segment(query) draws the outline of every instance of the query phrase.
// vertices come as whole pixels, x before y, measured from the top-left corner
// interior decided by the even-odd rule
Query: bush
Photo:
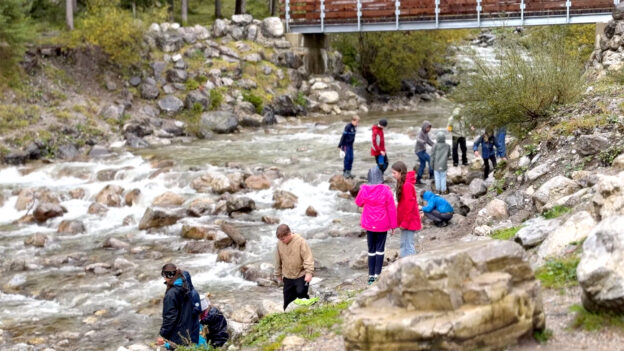
[[[210,91],[210,103],[209,110],[214,110],[218,109],[221,105],[223,101],[223,96],[220,89],[213,89],[211,90]]]
[[[552,330],[548,329],[543,329],[545,330],[535,331],[533,335],[536,341],[537,341],[541,344],[545,344],[551,338],[553,334]]]
[[[110,57],[112,61],[124,65],[129,65],[137,62],[140,58],[141,46],[144,30],[140,22],[132,17],[132,14],[118,7],[119,0],[90,0],[87,12],[82,18],[78,19],[76,26],[76,30],[72,33],[72,41],[75,46],[79,46],[85,43],[99,47]]]
[[[263,108],[264,108],[264,104],[262,98],[251,93],[243,93],[243,100],[251,103],[255,106],[256,113],[261,114],[262,114]]]
[[[549,117],[555,106],[574,102],[584,90],[583,65],[580,60],[567,54],[562,33],[551,32],[539,41],[526,43],[526,47],[512,41],[504,42],[498,52],[500,62],[499,66],[486,65],[476,57],[477,69],[476,74],[467,75],[453,95],[457,102],[464,104],[464,113],[471,124],[480,127],[507,125],[511,128],[525,128]]]

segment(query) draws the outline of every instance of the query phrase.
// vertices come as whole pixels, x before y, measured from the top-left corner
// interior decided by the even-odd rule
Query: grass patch
[[[286,335],[294,334],[309,340],[316,339],[325,331],[341,323],[340,313],[349,306],[350,301],[344,301],[334,304],[321,305],[316,307],[303,307],[291,312],[272,314],[263,318],[242,340],[241,344],[244,346],[253,347],[266,351],[279,349],[282,341]],[[333,328],[332,331],[339,333],[339,328]]]
[[[574,305],[569,308],[571,312],[575,313],[575,317],[572,323],[572,327],[576,329],[582,329],[588,331],[597,331],[607,327],[613,327],[624,330],[624,316],[609,312],[604,312],[596,313],[588,311],[581,305]]]
[[[564,206],[560,206],[558,205],[543,213],[543,217],[547,219],[552,219],[557,218],[569,212],[570,212],[571,208]]]
[[[243,100],[251,103],[254,105],[256,113],[261,114],[262,114],[263,109],[264,107],[264,103],[262,98],[252,93],[247,93],[243,92]]]
[[[535,331],[533,335],[536,341],[537,341],[541,344],[545,344],[551,338],[553,334],[552,330],[548,329],[546,329],[539,331]]]
[[[499,229],[492,233],[491,238],[501,240],[508,240],[512,239],[515,235],[522,227],[523,226],[515,226],[517,227],[513,227],[504,229]]]
[[[608,116],[604,114],[587,116],[587,115],[576,118],[573,118],[562,121],[553,127],[553,131],[557,134],[562,134],[567,136],[574,135],[575,132],[580,131],[584,133],[589,133],[594,130],[595,127],[604,126],[608,124]]]
[[[192,345],[188,346],[177,346],[176,349],[178,351],[215,351],[220,349],[218,348],[213,348],[212,346],[208,345],[196,346],[198,345]]]
[[[624,151],[621,147],[616,145],[617,146],[613,146],[608,149],[601,152],[598,157],[603,166],[608,167],[610,167],[615,159],[616,158]]]
[[[224,99],[223,96],[223,92],[224,92],[223,88],[216,88],[211,90],[210,91],[210,103],[209,110],[213,111],[218,109],[221,105],[222,104]]]
[[[578,283],[577,279],[576,270],[580,260],[577,253],[573,255],[565,258],[550,259],[541,267],[536,270],[535,274],[537,279],[541,281],[543,287],[547,288],[558,289],[576,285]]]

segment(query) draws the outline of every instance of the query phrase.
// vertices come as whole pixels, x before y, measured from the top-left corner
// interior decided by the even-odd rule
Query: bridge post
[[[395,0],[395,14],[396,26],[396,30],[400,29],[399,28],[399,24],[400,6],[400,2],[399,0]]]
[[[323,33],[315,33],[311,34],[303,34],[303,45],[307,50],[307,54],[304,60],[307,72],[310,74],[322,74],[326,73],[327,67],[327,50],[329,46],[328,41],[328,37]]]
[[[524,11],[526,7],[525,0],[521,0],[520,8],[521,12],[521,24],[524,25]]]
[[[439,26],[439,16],[440,10],[439,6],[440,4],[440,0],[435,0],[435,16],[436,28],[440,27]]]
[[[285,0],[285,24],[287,34],[289,31],[290,11],[290,8],[289,3],[290,5],[290,0]]]
[[[358,31],[361,31],[361,22],[362,10],[361,12],[362,7],[361,0],[357,0],[357,15]]]
[[[324,27],[325,9],[325,5],[324,0],[320,0],[320,17],[321,31],[325,32],[324,31]]]
[[[570,13],[571,1],[569,0],[567,0],[565,4],[566,6],[566,23],[570,23]]]
[[[480,16],[482,9],[481,4],[481,0],[477,0],[477,5],[476,9],[477,13],[477,18],[478,26],[480,27],[481,25]]]

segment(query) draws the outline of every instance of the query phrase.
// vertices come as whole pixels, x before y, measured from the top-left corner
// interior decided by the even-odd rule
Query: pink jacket
[[[361,225],[364,230],[375,232],[386,232],[397,227],[397,213],[392,191],[387,185],[381,184],[371,185],[365,184],[360,186],[360,190],[354,202],[360,207],[364,207],[361,219]]]

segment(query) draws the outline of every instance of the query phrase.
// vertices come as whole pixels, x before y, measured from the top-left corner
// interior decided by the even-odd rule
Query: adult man
[[[388,159],[386,154],[384,136],[384,129],[387,125],[387,120],[381,119],[378,124],[372,127],[372,139],[371,156],[373,156],[379,168],[383,173],[387,169],[388,165]]]
[[[360,119],[358,115],[354,115],[351,120],[351,122],[346,125],[343,132],[338,146],[345,154],[344,159],[344,163],[343,174],[344,178],[354,178],[351,174],[352,167],[354,155],[353,154],[353,145],[355,140],[356,130]]]
[[[282,224],[277,227],[276,234],[278,240],[275,258],[276,264],[275,263],[276,274],[283,282],[284,309],[285,311],[289,303],[299,298],[309,298],[308,293],[308,286],[311,280],[314,269],[314,260],[310,248],[304,239],[300,236],[291,232],[289,225]]]
[[[457,167],[459,163],[459,156],[458,147],[461,148],[462,156],[462,165],[467,165],[467,152],[466,139],[467,131],[465,122],[463,118],[460,114],[460,108],[456,107],[449,119],[447,129],[451,132],[452,136],[452,152],[453,166]]]

